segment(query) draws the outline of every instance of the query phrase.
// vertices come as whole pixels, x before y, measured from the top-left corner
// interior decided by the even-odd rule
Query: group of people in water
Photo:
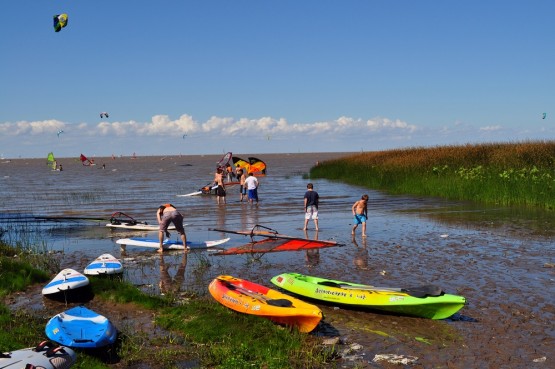
[[[235,177],[239,185],[240,201],[247,200],[250,204],[254,203],[258,204],[258,190],[259,182],[252,172],[246,174],[244,169],[238,166],[236,173],[233,173],[233,169],[228,163],[225,168],[217,167],[214,177],[213,184],[216,187],[215,192],[218,204],[226,204],[226,179],[228,184],[232,182]]]
[[[165,237],[169,237],[168,227],[172,223],[185,246],[187,242],[187,238],[183,224],[184,218],[174,205],[168,203],[160,206],[157,211],[157,218],[159,225],[159,239],[160,243],[158,251],[161,257],[160,266],[161,281],[159,286],[161,293],[177,293],[183,281],[187,262],[187,247],[185,251],[174,280],[170,276],[162,255],[163,251],[163,244]],[[356,229],[362,224],[362,240],[366,241],[366,227],[367,217],[368,195],[364,194],[353,204],[351,209],[354,219],[352,230],[353,241],[357,247],[354,263],[357,268],[366,269],[368,265],[366,243],[360,250],[354,238]],[[317,240],[318,230],[318,217],[319,195],[314,189],[313,183],[308,183],[304,198],[304,210],[305,216],[303,229],[307,238],[308,221],[313,220],[316,232],[314,236]],[[255,176],[251,173],[246,177],[243,170],[239,168],[236,175],[237,179],[240,183],[240,202],[248,195],[248,202],[258,202],[258,197],[256,191],[258,184]],[[218,200],[218,205],[222,200],[225,205],[225,183],[223,177],[224,170],[218,168],[215,175],[215,182],[218,186],[216,193]],[[306,260],[309,267],[319,263],[319,249],[306,250]],[[229,182],[233,179],[228,177]]]
[[[225,168],[217,167],[214,177],[214,185],[218,204],[226,204],[226,191],[225,187],[226,179],[229,184],[236,177],[239,184],[240,201],[242,202],[247,196],[247,202],[258,204],[258,194],[257,190],[259,185],[258,179],[250,172],[247,176],[242,168],[238,167],[235,175],[229,164]],[[159,239],[160,243],[159,252],[163,252],[163,243],[165,236],[169,236],[168,226],[173,223],[185,246],[186,244],[186,236],[183,224],[183,215],[171,204],[162,204],[157,211],[157,218],[159,225]],[[319,195],[314,189],[313,183],[307,183],[307,190],[304,195],[304,225],[303,230],[307,231],[309,222],[312,218],[316,230],[319,231],[318,217]],[[354,219],[351,232],[354,237],[358,225],[362,225],[362,237],[366,237],[366,224],[368,216],[367,210],[369,196],[365,194],[351,206],[351,208]]]

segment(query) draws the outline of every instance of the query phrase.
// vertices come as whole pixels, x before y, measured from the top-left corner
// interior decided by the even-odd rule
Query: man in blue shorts
[[[255,200],[258,205],[258,198],[257,189],[259,185],[259,183],[257,179],[253,174],[254,173],[249,173],[244,185],[246,185],[248,192],[248,202],[252,204]]]

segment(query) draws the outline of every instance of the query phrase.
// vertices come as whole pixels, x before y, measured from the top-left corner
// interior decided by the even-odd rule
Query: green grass
[[[135,364],[148,363],[151,367],[164,368],[192,367],[227,368],[318,368],[329,367],[330,351],[324,351],[319,344],[317,338],[278,326],[266,319],[237,313],[220,305],[211,299],[202,297],[180,300],[173,296],[152,296],[144,293],[121,278],[91,277],[91,288],[95,299],[118,305],[122,308],[143,311],[144,319],[153,319],[157,327],[155,332],[138,331],[131,320],[128,326],[118,326],[118,341],[113,347],[103,351],[79,351],[75,368],[99,369],[110,368],[113,362],[117,362],[118,367],[127,367]],[[13,312],[4,304],[0,303],[0,350],[5,351],[35,346],[46,338],[44,329],[50,316],[37,316],[22,309]],[[36,261],[35,256],[15,258],[18,254],[31,255],[0,241],[0,297],[23,290],[30,285],[47,282],[51,277],[51,272],[36,269],[28,260]],[[45,259],[52,259],[51,254],[45,253],[40,256]],[[46,260],[40,265],[51,265]]]
[[[28,286],[35,283],[46,282],[50,279],[49,273],[33,268],[29,263],[16,260],[13,258],[0,257],[0,298],[14,292],[23,290]]]
[[[198,351],[200,361],[210,367],[229,368],[250,368],[255,367],[276,368],[320,368],[328,359],[323,351],[318,348],[316,339],[293,330],[277,326],[268,320],[262,318],[235,312],[207,299],[195,299],[184,305],[174,308],[165,310],[156,320],[159,325],[165,328],[177,331],[183,334],[186,341],[203,348]]]
[[[509,206],[527,206],[555,210],[555,141],[539,142],[508,143],[407,149],[364,153],[325,162],[311,169],[310,178],[323,178],[340,181],[373,189],[385,190],[393,194],[409,194],[504,205]]]

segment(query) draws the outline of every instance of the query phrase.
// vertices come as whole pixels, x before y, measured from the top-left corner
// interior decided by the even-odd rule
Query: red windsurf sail
[[[342,246],[338,242],[327,240],[318,240],[289,236],[281,234],[274,230],[260,225],[255,225],[251,231],[233,231],[218,229],[209,229],[209,230],[242,235],[251,237],[250,243],[220,251],[212,255],[226,255],[252,253],[263,253],[289,251],[298,251],[323,248],[337,246]],[[262,240],[254,240],[255,237],[262,237]]]
[[[95,165],[94,163],[94,159],[89,160],[87,157],[82,154],[80,156],[81,163],[82,161],[83,166],[88,166]]]

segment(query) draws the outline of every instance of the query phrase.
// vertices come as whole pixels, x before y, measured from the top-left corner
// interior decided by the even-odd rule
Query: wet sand
[[[451,319],[437,321],[350,310],[319,304],[326,314],[323,323],[313,334],[325,337],[339,336],[344,357],[338,365],[342,367],[373,368],[395,367],[389,362],[372,362],[376,354],[392,354],[418,358],[411,366],[418,368],[550,368],[555,361],[555,298],[555,250],[554,245],[555,215],[547,212],[503,208],[434,199],[394,196],[326,180],[313,180],[315,188],[321,195],[320,230],[316,236],[311,223],[307,236],[339,241],[347,245],[309,253],[295,252],[268,254],[256,259],[246,256],[212,256],[206,252],[190,254],[181,290],[205,294],[208,281],[220,274],[231,274],[270,286],[269,278],[280,273],[291,271],[357,282],[395,287],[434,283],[448,292],[465,296],[468,304]],[[211,180],[213,168],[220,156],[97,159],[100,168],[86,168],[72,161],[57,160],[64,165],[64,172],[45,171],[44,160],[16,160],[0,165],[0,213],[17,210],[36,215],[107,216],[116,211],[125,211],[139,219],[154,222],[154,212],[160,203],[171,202],[185,212],[189,240],[223,238],[221,233],[208,231],[210,227],[237,230],[263,224],[290,235],[303,236],[302,200],[307,181],[306,174],[313,163],[342,154],[255,155],[268,163],[268,176],[261,178],[260,205],[253,206],[238,202],[239,195],[231,188],[227,205],[218,206],[210,195],[182,198],[174,196],[194,191]],[[109,230],[95,223],[60,222],[40,225],[50,249],[60,251],[60,265],[80,269],[100,253],[109,252],[124,259],[125,277],[147,292],[159,293],[159,258],[152,249],[128,248],[123,254],[114,241],[122,237],[145,235]],[[367,239],[351,238],[351,206],[364,192],[370,195]],[[21,301],[35,301],[27,304],[54,314],[59,307],[48,306],[34,290],[11,301],[12,306],[21,306]],[[164,255],[170,276],[174,276],[181,261],[179,252]],[[232,236],[229,247],[249,241],[244,236]],[[103,160],[107,169],[100,169]]]

